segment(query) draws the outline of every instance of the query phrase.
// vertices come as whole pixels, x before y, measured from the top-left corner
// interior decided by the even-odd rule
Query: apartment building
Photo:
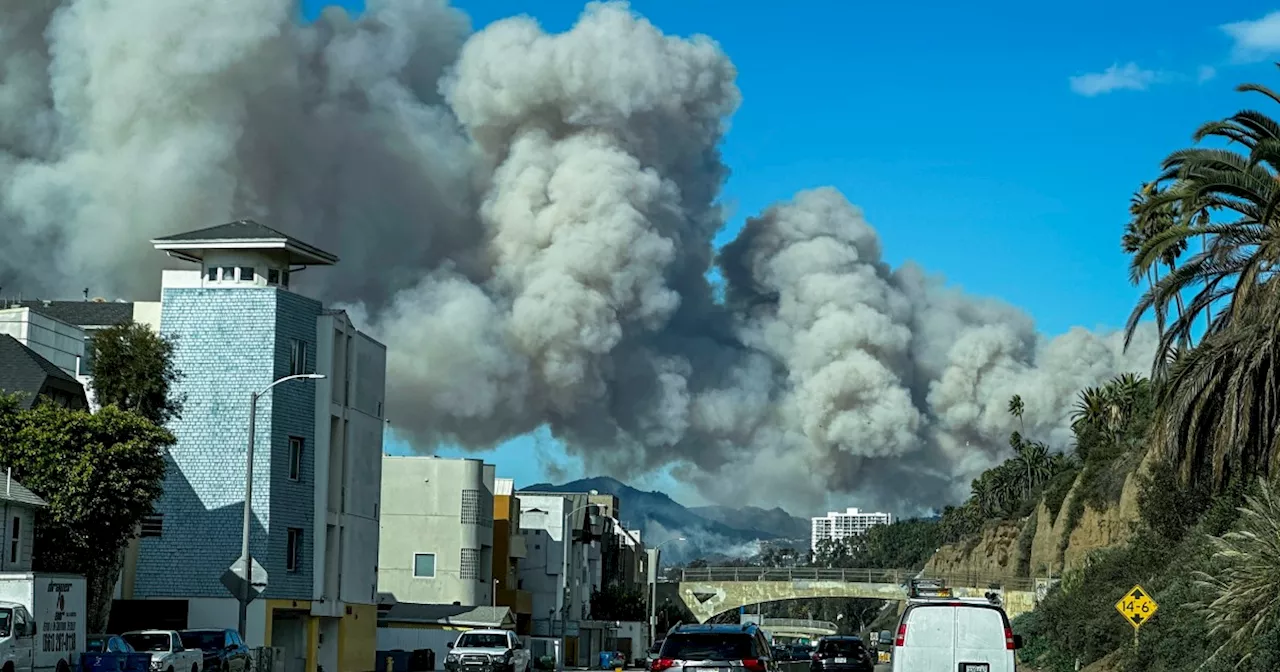
[[[519,496],[521,530],[526,539],[528,558],[520,567],[520,580],[525,589],[532,593],[535,635],[560,634],[562,620],[571,635],[578,621],[587,617],[591,592],[600,588],[602,581],[599,543],[591,534],[592,518],[589,514],[587,494],[545,494],[521,492]],[[564,518],[570,511],[568,578],[567,601],[563,605],[559,597],[564,563]]]
[[[529,555],[525,536],[521,534],[519,500],[515,494],[513,479],[495,478],[493,539],[494,543],[494,580],[497,585],[496,605],[509,607],[516,622],[516,633],[525,636],[532,634],[532,592],[522,589],[520,581],[520,566]]]
[[[91,340],[98,331],[130,321],[147,325],[159,333],[161,305],[159,301],[109,302],[102,298],[87,299],[79,301],[55,300],[0,301],[0,333],[7,333],[53,362],[60,368],[76,378],[83,386],[91,410],[96,411],[98,406],[93,396],[92,379],[93,366]]]
[[[381,528],[378,568],[378,590],[399,603],[475,606],[494,605],[495,503],[495,466],[476,459],[446,459],[433,456],[387,456],[381,458],[383,476]]]
[[[186,397],[182,417],[169,423],[177,442],[167,453],[168,469],[156,516],[144,522],[137,545],[127,557],[111,627],[236,628],[239,604],[220,579],[240,554],[250,393],[266,391],[257,404],[250,550],[269,576],[266,591],[249,606],[247,644],[284,648],[286,670],[366,671],[375,653],[377,560],[386,348],[354,326],[349,317],[291,289],[290,275],[304,268],[313,273],[337,262],[336,256],[255,222],[246,220],[153,240],[153,247],[197,268],[163,272],[159,328],[162,335],[175,337],[174,365],[183,374],[174,391]],[[281,377],[319,373],[326,378],[293,380],[271,387]]]
[[[857,508],[850,507],[845,512],[830,512],[825,516],[811,518],[812,526],[811,548],[817,549],[819,542],[825,539],[835,541],[841,540],[851,536],[863,534],[873,525],[892,524],[892,514],[880,512],[867,512],[861,511]]]

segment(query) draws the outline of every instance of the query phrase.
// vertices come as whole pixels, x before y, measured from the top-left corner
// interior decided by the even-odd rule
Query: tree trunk
[[[103,559],[96,569],[92,569],[86,574],[87,600],[86,608],[87,612],[86,624],[91,632],[107,632],[109,619],[116,583],[123,565],[123,548],[120,552],[109,558]]]

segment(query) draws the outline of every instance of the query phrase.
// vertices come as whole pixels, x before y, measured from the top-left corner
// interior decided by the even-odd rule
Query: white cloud
[[[1215,78],[1217,74],[1217,70],[1212,66],[1207,65],[1203,65],[1198,69],[1197,76],[1197,83],[1203,83],[1209,81]]]
[[[1225,24],[1219,28],[1234,40],[1233,55],[1234,60],[1244,62],[1262,60],[1272,53],[1280,52],[1280,11],[1274,11],[1259,19],[1251,21],[1241,21]]]
[[[1155,71],[1143,69],[1132,61],[1122,66],[1116,63],[1099,73],[1090,73],[1070,77],[1070,86],[1072,91],[1082,96],[1091,97],[1118,90],[1146,90],[1149,85],[1157,80],[1158,75]]]

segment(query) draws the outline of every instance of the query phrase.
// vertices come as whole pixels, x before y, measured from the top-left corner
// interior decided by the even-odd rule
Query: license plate
[[[988,663],[961,663],[960,668],[960,672],[989,672],[990,668]]]
[[[837,657],[833,660],[837,664],[845,664],[848,662],[846,657]]]

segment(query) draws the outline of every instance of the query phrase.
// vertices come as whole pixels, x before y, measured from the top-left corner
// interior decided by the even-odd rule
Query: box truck
[[[0,573],[0,672],[69,672],[76,669],[85,644],[86,588],[84,577],[78,575],[28,572],[24,573]]]

